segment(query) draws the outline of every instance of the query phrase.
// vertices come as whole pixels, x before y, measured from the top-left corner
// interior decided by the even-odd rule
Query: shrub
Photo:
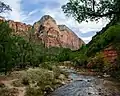
[[[71,50],[69,49],[67,49],[63,48],[60,52],[57,57],[59,62],[68,61],[70,60],[70,54]]]
[[[120,71],[118,70],[115,71],[110,73],[110,74],[112,77],[118,79],[116,80],[120,80]]]
[[[43,96],[43,95],[45,91],[47,86],[51,86],[49,87],[53,88],[53,84],[55,81],[55,79],[53,71],[50,71],[46,69],[38,68],[36,69],[29,69],[27,72],[26,76],[25,77],[28,81],[26,82],[29,82],[29,87],[27,89],[27,94],[26,92],[27,96]],[[32,95],[33,94],[35,95]]]
[[[73,61],[76,66],[78,66],[85,67],[87,62],[87,56],[83,54],[79,54],[79,56],[74,58],[72,61]]]
[[[18,89],[14,88],[11,88],[11,89],[4,87],[6,88],[0,88],[0,96],[18,96],[19,92],[18,93]]]
[[[59,67],[54,66],[53,69],[54,74],[55,78],[57,78],[58,80],[58,78],[62,71],[61,71]]]
[[[42,93],[44,92],[40,90],[42,89],[37,88],[39,89],[29,87],[25,89],[28,91],[26,92],[25,96],[43,96],[44,93]]]
[[[106,58],[105,59],[103,53],[99,52],[101,53],[97,53],[94,58],[89,58],[88,62],[89,62],[87,66],[89,68],[96,69],[101,72],[106,71],[111,67],[111,65]]]
[[[22,80],[22,84],[27,85],[25,86],[29,85],[29,81],[28,78],[24,77]]]
[[[5,87],[4,83],[0,82],[0,88],[4,88]]]
[[[54,65],[55,65],[55,62],[45,62],[41,64],[40,63],[40,67],[45,69],[52,70]]]
[[[22,80],[16,80],[12,82],[12,85],[16,87],[23,87],[23,85],[21,81]]]

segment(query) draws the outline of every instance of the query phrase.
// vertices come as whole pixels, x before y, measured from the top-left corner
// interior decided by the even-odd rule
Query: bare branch
[[[0,13],[2,13],[8,11],[12,11],[12,10],[9,5],[7,5],[4,3],[0,1]]]

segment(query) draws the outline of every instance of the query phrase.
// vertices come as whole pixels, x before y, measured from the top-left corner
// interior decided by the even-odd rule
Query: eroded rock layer
[[[34,37],[36,38],[33,38],[39,40],[39,42],[43,42],[44,43],[46,47],[58,47],[69,48],[73,50],[77,50],[78,49],[84,44],[85,44],[76,34],[65,25],[57,25],[55,20],[50,16],[48,15],[43,16],[38,22],[35,22],[33,26],[29,25],[24,24],[26,23],[17,22],[10,20],[7,21],[9,25],[10,27],[10,28],[14,29],[15,33],[14,34],[22,36],[29,36],[29,30],[30,32],[32,28],[34,32]],[[0,21],[6,21],[4,18],[0,17]]]

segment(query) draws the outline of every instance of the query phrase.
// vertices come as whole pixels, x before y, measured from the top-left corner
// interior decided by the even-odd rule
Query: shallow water
[[[74,70],[66,69],[68,70],[64,70],[67,71],[69,74],[69,79],[73,80],[72,81],[72,82],[65,85],[55,90],[50,96],[120,96],[120,91],[117,85],[115,84],[116,82],[105,80],[107,79],[103,79],[92,76],[88,76],[77,74]]]

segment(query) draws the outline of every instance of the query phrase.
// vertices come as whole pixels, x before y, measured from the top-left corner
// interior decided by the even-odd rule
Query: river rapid
[[[68,83],[67,84],[62,86],[63,87],[60,87],[54,91],[54,92],[49,95],[50,96],[120,96],[120,84],[117,82],[109,80],[105,78],[99,78],[96,76],[88,76],[79,74],[75,71],[72,69],[73,70],[69,69],[64,69],[64,71],[68,72],[69,76],[69,79],[72,81]]]

